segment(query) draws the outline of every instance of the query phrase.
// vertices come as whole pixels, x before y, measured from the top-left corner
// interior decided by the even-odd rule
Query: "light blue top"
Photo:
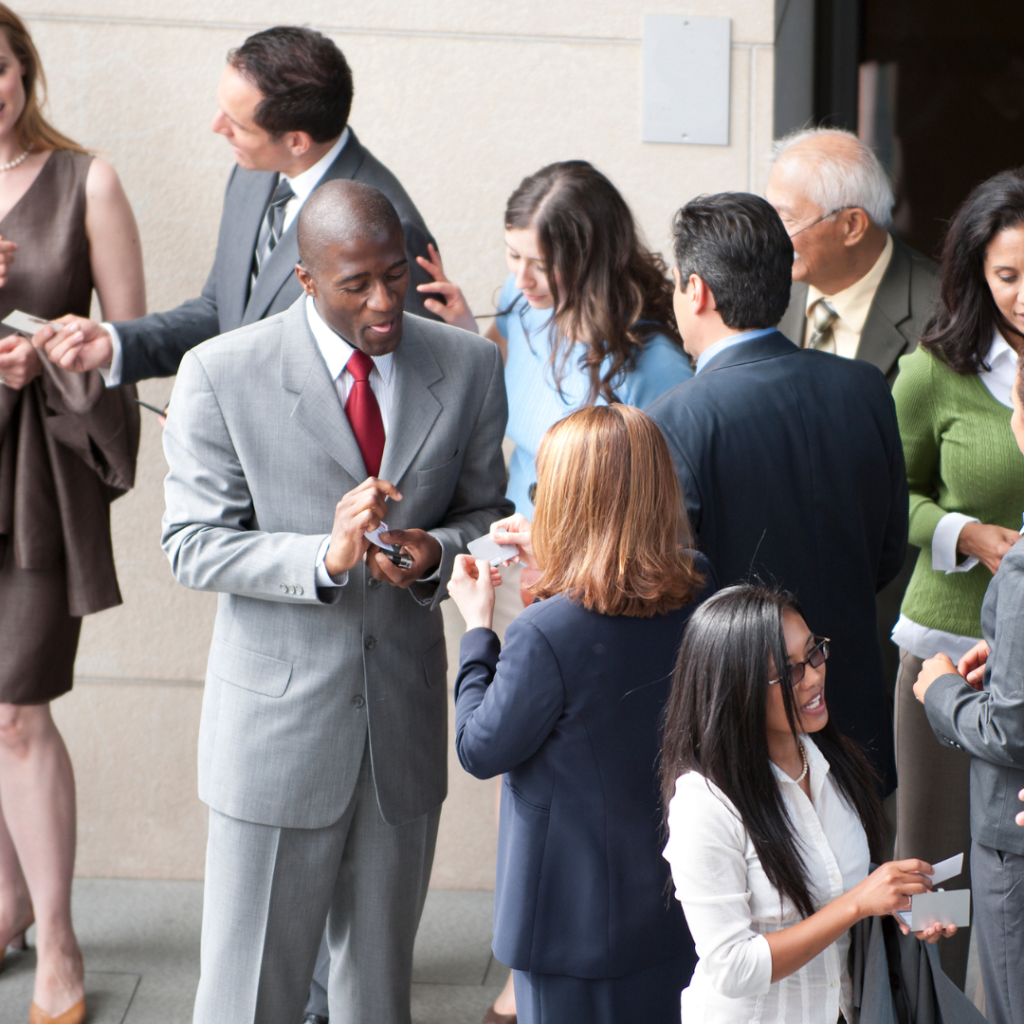
[[[696,364],[696,373],[700,373],[710,360],[726,349],[735,345],[777,332],[777,327],[763,329],[756,329],[729,336],[720,340],[707,348],[698,358]]]
[[[564,366],[560,394],[550,363],[550,325],[552,310],[534,310],[515,286],[515,276],[509,275],[498,302],[498,310],[511,310],[497,319],[498,329],[507,340],[507,358],[505,376],[509,415],[506,433],[516,444],[511,461],[507,497],[514,502],[516,510],[532,520],[534,507],[528,496],[530,485],[536,482],[536,456],[542,437],[553,424],[584,405],[589,391],[589,375],[579,367],[586,346],[578,343]],[[647,338],[632,370],[612,382],[613,391],[622,404],[643,408],[663,393],[693,375],[688,356],[664,334],[656,333]],[[596,404],[607,404],[600,395]]]

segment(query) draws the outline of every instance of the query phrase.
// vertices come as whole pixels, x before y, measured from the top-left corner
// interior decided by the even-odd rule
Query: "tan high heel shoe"
[[[56,1017],[52,1017],[39,1008],[33,1001],[30,1006],[29,1024],[81,1024],[85,1021],[86,1011],[85,999],[83,998]]]

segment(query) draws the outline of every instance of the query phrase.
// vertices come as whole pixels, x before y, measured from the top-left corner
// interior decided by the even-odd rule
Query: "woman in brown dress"
[[[70,898],[76,834],[74,780],[69,755],[51,717],[49,701],[69,691],[82,616],[120,603],[110,541],[109,502],[133,485],[139,418],[132,389],[106,389],[99,374],[69,374],[38,358],[26,337],[8,334],[0,339],[0,951],[17,942],[35,918],[38,959],[30,1021],[34,1024],[79,1024],[85,1015],[82,959],[71,923]],[[38,55],[19,17],[0,3],[0,320],[16,309],[48,320],[67,313],[88,315],[94,287],[106,320],[132,319],[146,312],[139,236],[131,210],[114,170],[56,131],[43,119],[35,90],[43,78]]]

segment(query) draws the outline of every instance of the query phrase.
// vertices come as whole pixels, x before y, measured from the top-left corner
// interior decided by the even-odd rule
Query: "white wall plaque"
[[[694,144],[729,145],[731,23],[729,18],[645,15],[643,23],[643,94],[642,141]]]

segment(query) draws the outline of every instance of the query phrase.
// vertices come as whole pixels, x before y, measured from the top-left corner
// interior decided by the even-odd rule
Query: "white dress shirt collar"
[[[354,351],[354,347],[327,325],[317,311],[313,297],[307,294],[305,306],[308,322],[319,350],[327,366],[332,381],[336,381],[346,369],[349,359]],[[375,368],[385,386],[390,386],[393,370],[393,352],[380,356],[371,358]]]
[[[306,170],[293,177],[282,175],[288,180],[300,208],[320,182],[324,175],[344,148],[350,137],[350,130],[347,126],[330,150],[318,161]]]
[[[776,327],[761,329],[756,329],[728,336],[714,343],[701,353],[696,362],[695,374],[699,374],[708,363],[724,350],[738,344],[756,339],[777,332]]]
[[[989,391],[999,402],[1007,407],[1012,408],[1011,390],[1016,376],[1018,359],[1016,350],[1005,340],[997,327],[994,331],[992,342],[984,361],[991,369],[979,371],[979,377]]]

